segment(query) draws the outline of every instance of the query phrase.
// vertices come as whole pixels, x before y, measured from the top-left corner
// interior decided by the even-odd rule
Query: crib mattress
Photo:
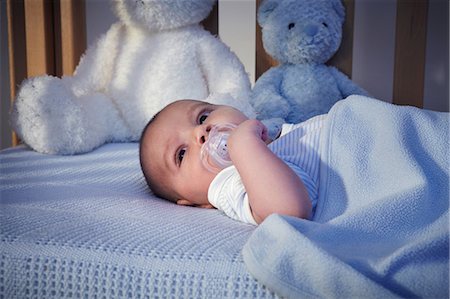
[[[276,296],[260,284],[247,272],[241,255],[242,247],[254,230],[253,226],[233,221],[216,210],[203,209],[178,206],[155,197],[147,188],[139,167],[137,143],[108,144],[90,153],[73,156],[56,156],[39,154],[23,146],[0,151],[1,166],[0,203],[1,227],[0,298],[124,298],[171,298],[271,298]]]

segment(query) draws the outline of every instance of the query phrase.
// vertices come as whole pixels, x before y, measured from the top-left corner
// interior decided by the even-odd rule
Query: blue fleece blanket
[[[401,107],[359,96],[351,96],[333,107],[323,131],[321,153],[322,158],[319,201],[312,221],[276,215],[269,216],[254,232],[244,247],[243,254],[247,268],[258,280],[281,296],[289,298],[381,298],[404,297],[449,298],[449,224],[448,220],[449,192],[449,114],[433,112],[410,107]]]

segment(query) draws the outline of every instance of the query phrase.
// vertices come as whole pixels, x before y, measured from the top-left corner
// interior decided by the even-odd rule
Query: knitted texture
[[[139,167],[137,144],[108,144],[88,154],[73,156],[55,156],[38,154],[24,147],[4,150],[0,153],[1,169],[0,185],[1,197],[0,216],[1,221],[0,298],[257,298],[274,298],[274,294],[261,285],[247,273],[240,251],[254,228],[248,225],[233,221],[216,210],[182,207],[156,198],[148,190]]]

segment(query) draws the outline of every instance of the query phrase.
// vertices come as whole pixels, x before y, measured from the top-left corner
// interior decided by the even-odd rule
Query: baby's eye
[[[198,123],[201,124],[203,124],[205,120],[206,120],[210,113],[210,111],[205,111],[201,113],[198,119]]]
[[[180,165],[183,159],[186,152],[186,149],[184,148],[180,150],[177,155],[177,161],[179,165]]]

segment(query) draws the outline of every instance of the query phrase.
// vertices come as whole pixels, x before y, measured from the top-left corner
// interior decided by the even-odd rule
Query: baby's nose
[[[195,136],[197,143],[201,145],[205,143],[208,137],[209,133],[211,129],[211,126],[207,125],[201,125],[196,128],[196,136]]]

